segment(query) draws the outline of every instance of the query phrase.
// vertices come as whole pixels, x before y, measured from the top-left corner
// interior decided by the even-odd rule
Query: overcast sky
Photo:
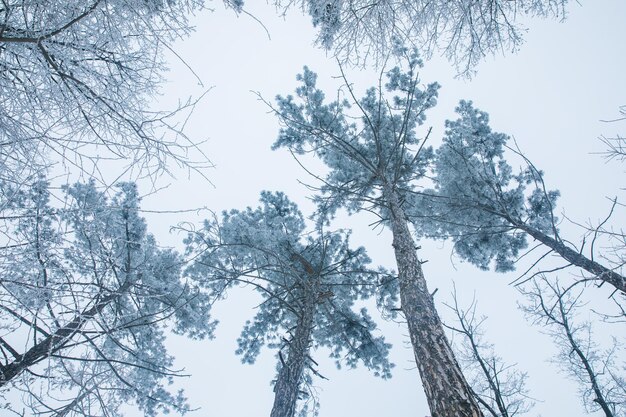
[[[454,108],[460,99],[470,99],[490,116],[493,129],[514,136],[523,152],[544,172],[548,187],[561,189],[558,212],[582,223],[601,219],[610,207],[605,197],[623,197],[623,165],[605,162],[597,153],[604,149],[597,137],[626,133],[626,123],[608,124],[600,121],[617,117],[619,106],[626,104],[626,24],[626,1],[595,0],[570,5],[567,22],[529,20],[526,42],[518,53],[486,59],[472,80],[455,79],[452,66],[437,57],[427,62],[422,72],[422,83],[441,83],[439,105],[429,113],[425,128],[433,126],[432,146],[439,144],[445,118],[455,118]],[[305,64],[318,73],[320,86],[332,96],[339,84],[337,63],[312,45],[314,34],[308,18],[293,10],[285,19],[277,17],[272,6],[250,0],[247,10],[266,26],[245,15],[236,16],[216,3],[215,13],[201,13],[195,20],[197,31],[174,48],[187,65],[173,58],[161,101],[155,107],[168,107],[189,95],[203,91],[186,65],[191,66],[206,88],[214,86],[195,111],[188,124],[188,134],[199,142],[216,167],[206,173],[211,183],[197,175],[176,171],[176,179],[162,178],[158,185],[169,187],[145,198],[144,209],[171,210],[205,207],[215,211],[256,205],[261,190],[283,190],[309,215],[312,209],[307,191],[297,180],[309,180],[287,152],[269,150],[278,133],[278,123],[253,91],[270,100],[277,94],[291,94],[296,86],[295,76]],[[555,350],[550,339],[528,324],[516,306],[518,291],[507,284],[518,276],[482,272],[452,256],[450,246],[437,242],[421,242],[420,258],[429,260],[424,269],[431,291],[439,287],[436,297],[442,316],[450,317],[441,303],[450,301],[451,282],[455,281],[462,302],[469,303],[475,293],[481,313],[487,315],[487,339],[494,343],[500,356],[528,373],[531,395],[540,400],[528,416],[584,416],[574,385],[563,378],[556,366],[548,361]],[[243,288],[216,307],[215,315],[220,321],[215,340],[196,342],[174,337],[170,343],[177,365],[192,375],[177,385],[184,387],[198,417],[252,417],[269,415],[273,399],[270,382],[275,376],[275,351],[264,350],[255,366],[243,365],[235,355],[236,339],[246,319],[252,319],[258,298]],[[362,369],[337,371],[324,350],[313,353],[328,381],[317,380],[322,417],[428,416],[429,412],[403,324],[381,322],[381,328],[394,346],[391,357],[396,366],[392,380],[381,381]],[[353,244],[365,246],[375,262],[391,268],[395,267],[389,233],[369,230],[370,217],[358,215],[349,219],[341,218],[336,227],[354,227]],[[149,215],[149,228],[162,244],[178,246],[183,236],[168,233],[169,226],[183,220],[199,223],[205,215]],[[375,69],[347,71],[357,91],[363,92],[378,77]],[[565,222],[560,226],[565,236],[577,243],[582,233]],[[624,219],[622,212],[615,222],[618,226]]]

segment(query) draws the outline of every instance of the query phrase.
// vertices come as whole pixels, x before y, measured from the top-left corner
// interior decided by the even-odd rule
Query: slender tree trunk
[[[590,363],[586,354],[582,350],[575,338],[569,323],[567,309],[564,305],[562,298],[559,296],[558,301],[559,309],[559,313],[561,321],[554,320],[557,324],[561,325],[565,331],[569,343],[572,349],[571,353],[575,353],[578,357],[589,379],[595,398],[593,401],[597,403],[602,409],[606,417],[615,417],[598,383],[597,374]]]
[[[514,223],[514,225],[553,250],[570,263],[581,268],[594,275],[599,279],[612,285],[626,295],[626,278],[619,274],[588,258],[565,245],[561,242],[537,230],[524,224]]]
[[[425,278],[418,258],[414,241],[410,233],[405,215],[396,193],[389,188],[385,194],[391,213],[393,244],[399,275],[401,307],[406,319],[417,365],[425,391],[432,417],[482,417],[483,414],[475,400],[447,339],[441,321],[435,308],[433,299],[428,290]]]
[[[23,354],[16,357],[14,361],[4,366],[0,366],[0,387],[2,387],[26,369],[49,357],[54,353],[63,348],[65,345],[75,334],[80,332],[86,323],[104,310],[105,307],[128,291],[133,282],[128,281],[115,292],[103,297],[90,308],[77,315],[69,322],[62,327],[58,329],[33,346]]]
[[[306,361],[309,352],[309,348],[313,326],[313,321],[316,307],[315,300],[315,293],[307,296],[300,317],[297,322],[294,335],[289,343],[288,357],[286,361],[282,363],[274,389],[275,394],[275,398],[270,417],[294,417],[298,395]]]
[[[64,347],[76,334],[81,332],[85,324],[99,314],[110,304],[128,292],[134,283],[134,280],[127,279],[116,291],[104,296],[98,295],[94,298],[94,305],[75,316],[72,320],[45,337],[44,339],[34,345],[27,351],[23,354],[17,356],[14,361],[0,367],[0,388],[2,387],[26,369],[49,357],[56,352]],[[126,258],[125,273],[128,274],[131,270],[131,253],[130,246],[126,245]],[[124,212],[126,238],[126,242],[131,243],[127,211]]]

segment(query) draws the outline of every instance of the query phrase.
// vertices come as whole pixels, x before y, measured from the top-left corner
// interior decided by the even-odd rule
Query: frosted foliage
[[[517,50],[522,43],[526,27],[518,22],[531,17],[565,19],[568,0],[408,0],[393,1],[389,0],[353,0],[349,1],[333,0],[274,0],[278,6],[286,8],[298,5],[311,16],[313,24],[318,28],[317,44],[333,52],[342,60],[360,64],[369,59],[383,61],[397,39],[408,45],[414,45],[429,54],[440,54],[446,56],[455,66],[459,73],[469,73],[486,55]]]
[[[449,238],[453,240],[456,254],[483,269],[488,269],[493,260],[497,271],[511,271],[520,252],[527,246],[526,233],[518,228],[525,225],[550,235],[555,220],[552,216],[552,209],[559,192],[551,191],[545,194],[540,187],[541,173],[530,167],[514,176],[512,167],[504,160],[508,136],[491,131],[487,114],[474,108],[471,102],[462,101],[457,109],[460,119],[446,122],[447,130],[441,146],[436,152],[435,171],[435,188],[412,196],[411,201],[416,209],[409,213],[419,235],[437,238]],[[526,190],[529,185],[535,187],[530,191]]]
[[[188,407],[182,394],[171,393],[167,388],[176,372],[171,370],[172,360],[164,346],[164,325],[173,322],[176,331],[195,337],[211,336],[213,325],[208,316],[209,302],[190,285],[181,280],[181,257],[173,251],[160,249],[152,236],[147,234],[145,221],[139,216],[139,197],[134,183],[121,183],[112,198],[97,189],[93,182],[64,187],[62,204],[50,204],[49,183],[41,179],[30,186],[14,190],[7,183],[2,186],[6,217],[2,226],[6,241],[1,251],[0,286],[0,330],[4,380],[0,380],[0,395],[22,390],[25,403],[33,414],[52,410],[66,416],[120,415],[119,406],[133,402],[149,417],[166,410],[187,411]],[[23,355],[22,361],[17,360],[18,353]]]
[[[187,20],[191,13],[203,7],[203,0],[52,0],[8,0],[0,6],[0,139],[3,145],[0,154],[0,169],[6,170],[3,175],[45,166],[51,157],[59,156],[82,168],[89,159],[96,164],[97,158],[88,144],[104,145],[99,148],[101,156],[142,161],[137,166],[150,171],[162,169],[164,161],[169,155],[181,163],[186,160],[185,148],[189,145],[175,127],[172,111],[159,112],[150,107],[166,69],[164,55],[168,44],[187,35],[191,29]],[[225,2],[237,9],[236,1]]]
[[[400,294],[398,278],[397,275],[388,275],[382,277],[379,284],[376,294],[378,307],[381,312],[389,318],[394,319],[398,316],[400,299],[399,294]]]
[[[324,315],[319,315],[314,333],[316,345],[328,347],[331,351],[331,356],[340,370],[344,365],[350,368],[356,368],[360,361],[368,368],[373,370],[375,376],[386,378],[391,377],[390,366],[386,359],[390,345],[384,342],[384,338],[372,336],[377,326],[365,308],[356,313],[344,306],[330,305]]]
[[[241,355],[241,359],[243,363],[253,364],[256,360],[263,346],[267,344],[269,348],[273,349],[280,348],[284,342],[280,336],[284,333],[284,329],[290,329],[295,327],[294,315],[285,314],[284,307],[280,301],[269,298],[259,310],[252,321],[246,321],[245,325],[240,337],[237,339],[238,347],[235,354]]]
[[[319,28],[319,33],[318,42],[327,49],[331,49],[337,33],[341,27],[341,11],[343,7],[343,0],[335,0],[331,1],[325,0],[312,0],[307,2],[308,12],[312,19],[312,22],[315,27]]]
[[[386,186],[393,187],[402,195],[414,188],[415,182],[425,174],[432,152],[428,147],[421,148],[422,142],[415,129],[424,123],[426,111],[435,105],[439,86],[435,82],[420,90],[418,72],[422,64],[416,52],[396,46],[397,58],[405,61],[405,68],[397,66],[386,73],[387,82],[384,89],[370,88],[361,99],[357,100],[351,88],[347,86],[340,91],[340,100],[325,102],[324,93],[316,87],[317,75],[305,67],[304,72],[296,77],[301,84],[296,90],[296,96],[278,96],[276,112],[283,126],[273,148],[286,147],[299,154],[310,152],[315,154],[328,166],[329,170],[320,189],[322,195],[317,198],[321,216],[332,216],[339,207],[345,207],[352,213],[364,207],[375,206],[377,211],[384,216],[384,209],[379,201]]]
[[[224,212],[220,220],[206,221],[202,230],[192,232],[187,240],[189,253],[200,252],[186,271],[187,276],[200,283],[215,297],[224,297],[229,287],[240,286],[255,289],[264,300],[258,305],[255,317],[246,323],[238,341],[237,353],[244,363],[254,363],[263,345],[281,352],[281,361],[287,359],[290,344],[307,313],[313,313],[313,327],[307,350],[322,346],[329,347],[337,363],[353,367],[360,362],[380,376],[389,378],[392,365],[387,360],[389,346],[382,337],[375,336],[376,327],[365,311],[358,313],[352,311],[355,301],[373,296],[379,281],[386,271],[369,269],[370,261],[363,248],[352,249],[349,244],[349,234],[343,231],[327,232],[321,230],[306,232],[302,215],[295,204],[282,193],[262,192],[260,207]],[[314,363],[307,358],[307,370],[313,370]],[[300,383],[306,383],[307,371]]]

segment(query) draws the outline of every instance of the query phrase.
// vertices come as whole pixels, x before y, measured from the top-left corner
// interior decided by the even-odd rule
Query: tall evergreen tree
[[[433,153],[417,135],[416,128],[424,123],[426,111],[436,104],[438,86],[435,82],[420,90],[418,72],[422,64],[416,52],[397,45],[395,55],[406,60],[406,70],[396,66],[387,73],[386,90],[394,97],[388,101],[382,86],[370,88],[362,99],[357,99],[346,79],[347,99],[326,103],[324,93],[316,87],[316,74],[305,68],[304,73],[298,76],[301,86],[296,89],[297,98],[277,96],[276,113],[283,125],[274,148],[285,147],[297,154],[313,153],[327,165],[329,171],[321,180],[320,195],[317,199],[321,218],[329,218],[342,206],[350,212],[365,210],[374,211],[393,234],[393,248],[398,268],[401,309],[407,323],[415,357],[432,416],[441,417],[474,417],[482,415],[450,347],[427,285],[406,215],[406,200],[409,193],[415,189],[417,180],[423,177]],[[358,108],[359,115],[353,118],[349,111],[351,106]]]
[[[251,286],[259,292],[263,299],[253,320],[247,322],[238,341],[239,347],[237,351],[244,363],[253,363],[264,345],[278,350],[278,374],[274,384],[275,399],[271,413],[271,417],[291,417],[295,415],[298,399],[308,396],[305,390],[314,375],[319,375],[311,355],[318,347],[327,347],[338,366],[344,365],[355,367],[360,361],[378,376],[389,378],[391,366],[387,358],[389,346],[382,337],[374,336],[376,326],[365,309],[354,311],[355,301],[373,296],[383,271],[369,269],[370,261],[363,248],[351,249],[346,232],[325,232],[305,233],[305,223],[297,206],[281,193],[262,192],[261,206],[240,211],[234,210],[224,213],[221,221],[206,221],[202,230],[190,234],[187,244],[191,252],[200,251],[185,273],[205,286],[213,296],[222,296],[232,287],[243,284]]]

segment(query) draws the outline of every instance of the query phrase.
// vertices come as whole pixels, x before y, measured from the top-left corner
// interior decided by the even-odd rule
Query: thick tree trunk
[[[596,276],[597,278],[610,284],[626,295],[626,278],[619,274],[588,258],[553,238],[539,231],[524,224],[516,224],[516,226],[556,252],[564,259],[574,265],[579,267]]]
[[[309,296],[306,300],[299,319],[298,319],[294,334],[289,344],[288,356],[287,361],[282,363],[274,389],[275,394],[275,398],[270,417],[293,417],[295,413],[300,385],[309,351],[314,315],[316,306],[314,296]]]
[[[428,290],[425,278],[418,258],[414,241],[410,233],[405,215],[396,193],[390,189],[385,194],[391,213],[393,244],[399,275],[401,307],[407,322],[417,365],[425,391],[432,417],[483,417],[482,413],[463,374],[446,337],[441,321],[435,308],[433,299]]]

